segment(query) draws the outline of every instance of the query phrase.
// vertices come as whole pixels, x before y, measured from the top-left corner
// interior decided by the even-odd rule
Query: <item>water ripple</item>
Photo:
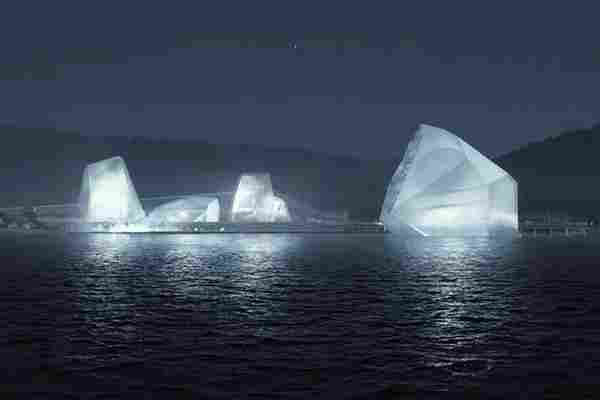
[[[452,398],[470,394],[481,397],[521,395],[514,383],[525,377],[532,393],[560,396],[575,389],[573,385],[596,385],[594,377],[600,376],[600,296],[600,245],[594,237],[574,244],[572,240],[415,239],[403,240],[389,236],[295,235],[149,235],[29,236],[1,235],[0,240],[3,283],[0,287],[0,317],[5,335],[0,335],[0,357],[11,372],[4,379],[9,394],[24,397],[67,398],[88,392],[90,398],[134,396],[150,392],[159,397],[188,396],[199,398],[393,398],[400,396],[427,398]]]

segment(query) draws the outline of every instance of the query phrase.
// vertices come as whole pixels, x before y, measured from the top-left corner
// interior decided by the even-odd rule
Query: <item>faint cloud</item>
[[[32,63],[10,64],[3,63],[5,64],[0,64],[0,81],[16,81],[39,80],[57,80],[59,77],[59,72],[60,70],[56,65],[44,63]]]
[[[108,48],[68,48],[63,50],[51,52],[46,49],[33,49],[30,54],[29,59],[22,62],[0,63],[0,80],[9,81],[50,80],[57,80],[61,78],[62,74],[62,65],[87,65],[112,64],[124,61],[124,57],[118,58],[112,49]]]
[[[300,54],[304,54],[304,50],[319,49],[329,49],[341,53],[350,49],[379,49],[412,48],[417,47],[416,37],[412,33],[373,34],[361,32],[307,32],[295,35],[284,32],[231,32],[227,33],[221,32],[182,32],[177,35],[176,48],[268,48],[272,49],[289,48],[296,50]]]
[[[3,63],[0,64],[0,80],[16,81],[27,80],[56,80],[59,74],[56,65],[52,63],[50,55],[48,51],[44,49],[33,49],[28,60],[24,60],[23,62]]]
[[[560,121],[559,122],[559,126],[561,130],[569,130],[584,129],[586,126],[585,122],[581,120],[577,119],[566,119],[566,118]]]
[[[145,104],[137,103],[130,103],[127,108],[129,113],[143,113],[145,110],[146,106]]]
[[[118,59],[113,50],[109,48],[69,48],[64,50],[61,63],[66,64],[112,64],[123,60],[122,59]]]
[[[417,48],[418,46],[417,40],[415,36],[412,34],[408,33],[404,33],[400,35],[399,36],[399,46],[402,48]]]
[[[592,52],[592,59],[594,64],[600,66],[600,48],[595,48]]]
[[[178,48],[200,48],[219,49],[264,48],[285,48],[289,47],[290,37],[282,33],[236,33],[214,32],[181,32],[177,34],[175,46]]]

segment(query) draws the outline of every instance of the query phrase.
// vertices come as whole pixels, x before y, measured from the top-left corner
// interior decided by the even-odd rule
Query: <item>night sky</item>
[[[456,133],[486,154],[496,156],[531,141],[600,122],[600,2],[460,2],[399,2],[393,7],[367,2],[310,6],[321,2],[76,2],[17,2],[1,9],[0,122],[26,127],[53,127],[78,130],[85,135],[128,135],[196,139],[219,143],[242,143],[304,148],[334,154],[347,154],[369,159],[400,157],[411,134],[420,122],[437,125]]]

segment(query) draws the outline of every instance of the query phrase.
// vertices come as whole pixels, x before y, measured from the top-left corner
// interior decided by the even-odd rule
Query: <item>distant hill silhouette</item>
[[[521,214],[545,212],[567,213],[574,216],[600,216],[600,124],[592,128],[569,131],[542,141],[529,144],[497,159],[498,164],[513,176],[519,182],[519,209]]]
[[[294,149],[274,149],[253,145],[217,145],[199,141],[181,141],[135,137],[116,137],[90,138],[74,132],[57,131],[53,129],[23,128],[0,126],[0,136],[4,140],[0,150],[0,207],[20,205],[53,204],[71,203],[77,201],[83,171],[86,164],[117,155],[124,157],[137,190],[142,197],[235,190],[239,173],[260,171],[271,172],[274,189],[319,210],[338,212],[347,210],[352,218],[371,220],[377,219],[387,182],[391,177],[398,162],[363,161],[349,157],[332,156]]]

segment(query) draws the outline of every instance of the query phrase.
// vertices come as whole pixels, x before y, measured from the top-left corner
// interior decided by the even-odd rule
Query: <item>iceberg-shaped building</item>
[[[129,223],[139,221],[145,217],[145,213],[132,182],[124,160],[120,157],[114,157],[88,165],[84,171],[79,201],[81,206],[83,219],[87,222]]]
[[[514,234],[518,232],[517,183],[509,174],[464,141],[451,133],[439,128],[422,124],[408,145],[403,159],[392,178],[387,190],[381,212],[380,220],[392,233],[405,233],[410,232],[426,236],[471,236],[509,233]]]
[[[263,172],[263,174],[244,174],[240,177],[237,189],[234,196],[230,219],[234,222],[257,222],[262,223],[285,222],[292,221],[286,204],[284,200],[274,195],[270,175]]]
[[[203,222],[208,223],[219,222],[220,218],[220,203],[218,198],[202,196],[191,196],[163,204],[151,211],[145,221],[148,225],[160,225],[186,223]]]

